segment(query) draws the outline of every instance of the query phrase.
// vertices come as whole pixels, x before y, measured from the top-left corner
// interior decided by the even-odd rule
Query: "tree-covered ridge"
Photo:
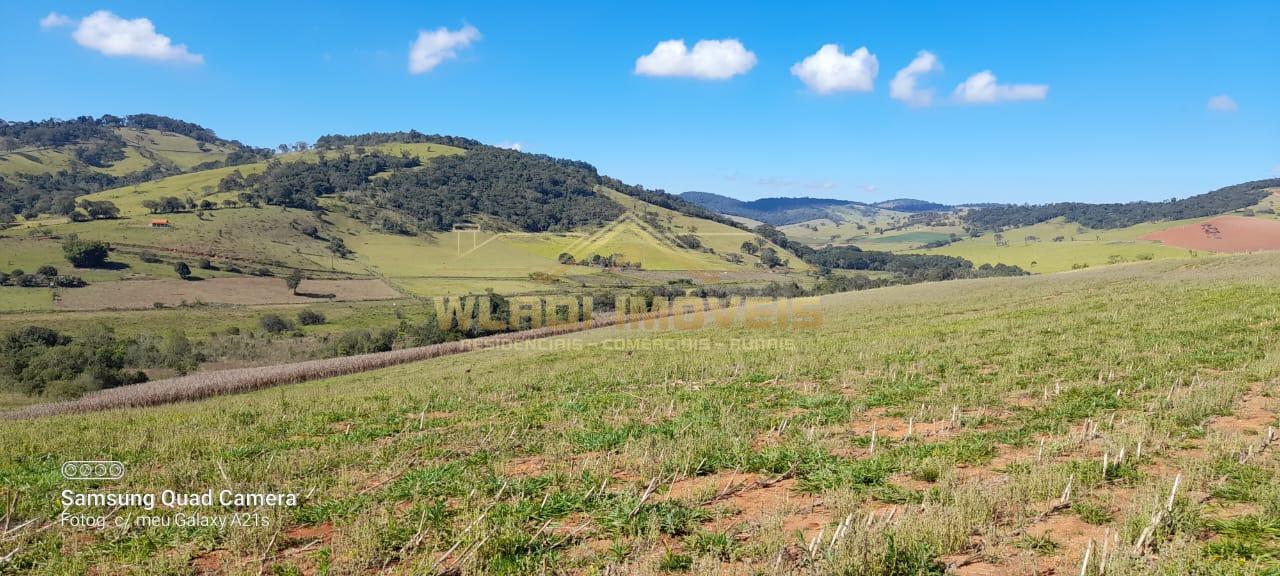
[[[147,129],[183,135],[199,142],[230,145],[236,148],[248,148],[237,141],[220,139],[214,131],[197,124],[154,114],[136,114],[124,116],[104,115],[100,117],[83,116],[67,120],[53,118],[37,121],[7,121],[0,118],[0,152],[15,150],[25,147],[56,147],[90,143],[98,141],[123,147],[125,143],[114,130],[120,128]]]
[[[866,206],[844,200],[802,197],[796,198],[781,197],[744,201],[714,193],[691,191],[680,194],[682,199],[718,213],[748,218],[776,226],[791,224],[822,218],[831,217],[828,208],[847,205]]]
[[[1036,224],[1060,217],[1093,229],[1122,228],[1146,222],[1206,217],[1224,213],[1254,205],[1269,195],[1268,188],[1280,187],[1280,178],[1242,183],[1195,196],[1161,202],[1141,202],[1094,204],[1071,202],[1038,205],[1002,206],[973,210],[966,215],[966,220],[974,229],[998,230]]]
[[[106,115],[97,118],[84,116],[68,120],[53,119],[17,122],[0,120],[0,154],[12,154],[30,159],[32,151],[53,149],[67,156],[66,164],[40,172],[21,171],[0,176],[0,223],[16,214],[33,217],[39,214],[71,214],[78,196],[112,188],[140,183],[186,172],[256,162],[270,156],[270,151],[246,146],[237,141],[220,139],[213,131],[196,124],[153,114],[136,114],[122,117]],[[228,151],[224,159],[201,163],[186,170],[156,155],[141,152],[151,163],[145,167],[123,175],[108,173],[104,169],[125,158],[129,144],[121,134],[125,130],[152,130],[184,136],[198,142],[202,152],[209,144]]]
[[[357,147],[363,147],[394,143],[430,143],[450,146],[467,150],[476,149],[484,146],[481,142],[463,137],[432,134],[425,134],[416,130],[392,132],[376,132],[357,135],[325,135],[318,138],[314,147],[320,149],[335,150],[346,146]]]
[[[484,144],[476,140],[464,137],[423,133],[416,130],[392,132],[378,132],[356,135],[324,135],[316,141],[315,148],[323,150],[337,150],[346,147],[356,148],[398,143],[430,143],[450,146],[470,151],[487,150],[506,150]],[[689,216],[706,219],[741,228],[742,226],[718,213],[661,190],[652,190],[636,185],[630,185],[613,178],[599,174],[598,170],[588,162],[553,159],[557,162],[570,164],[590,173],[589,178],[599,185],[612,189],[645,202],[682,213]]]
[[[598,187],[609,188],[635,198],[694,217],[707,219],[742,228],[740,224],[659,190],[650,190],[601,175],[592,164],[484,145],[474,140],[411,131],[322,137],[316,142],[317,156],[306,161],[273,161],[263,173],[245,177],[234,173],[219,186],[222,191],[245,191],[264,203],[308,209],[319,208],[318,197],[338,193],[352,205],[352,214],[381,230],[400,233],[443,231],[479,218],[489,222],[498,221],[527,232],[560,231],[601,224],[620,216],[625,208],[597,191]],[[434,157],[425,163],[406,152],[396,156],[366,148],[396,143],[429,143],[464,148],[467,153]]]

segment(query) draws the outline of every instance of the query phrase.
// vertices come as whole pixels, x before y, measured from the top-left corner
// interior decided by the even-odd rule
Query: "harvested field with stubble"
[[[360,301],[397,299],[405,297],[380,279],[322,280],[304,280],[296,293],[289,290],[283,278],[261,277],[237,277],[196,280],[163,279],[94,283],[81,288],[59,290],[56,300],[56,308],[60,310],[111,310],[150,309],[158,303],[167,306],[175,306],[198,303],[244,305],[299,304],[328,301]]]
[[[799,329],[734,327],[652,333],[606,328],[539,340],[543,345],[472,351],[389,368],[189,403],[0,423],[0,507],[0,573],[47,574],[848,574],[856,575],[977,574],[1275,574],[1280,568],[1280,438],[1280,253],[1146,262],[1054,275],[923,284],[824,297],[821,326]],[[261,508],[270,525],[234,528],[163,526],[97,530],[60,525],[58,494],[68,488],[121,492],[233,490],[300,493],[298,507]],[[58,474],[63,460],[120,459],[128,470],[118,481],[72,484]],[[149,513],[124,506],[95,512],[129,520]]]

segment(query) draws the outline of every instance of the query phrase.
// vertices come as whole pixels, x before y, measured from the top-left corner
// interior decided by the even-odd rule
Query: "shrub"
[[[308,309],[304,309],[298,313],[297,317],[298,323],[304,326],[325,324],[326,318],[321,312]]]
[[[83,279],[77,276],[57,276],[54,281],[54,286],[65,288],[73,288],[82,287],[88,284]]]
[[[50,265],[45,265],[37,268],[37,274],[49,277],[54,277],[58,276],[58,272],[56,268]]]
[[[188,279],[191,275],[191,270],[188,264],[182,261],[179,261],[174,264],[174,269],[178,276],[184,280]]]
[[[157,256],[154,252],[150,251],[144,251],[139,254],[139,258],[142,262],[149,263],[160,263],[164,261]]]
[[[211,261],[207,258],[200,258],[197,263],[197,267],[203,270],[214,270],[216,269]]]
[[[251,274],[255,276],[265,277],[269,277],[275,274],[269,269],[264,267],[260,267],[251,271]]]
[[[269,333],[276,334],[282,333],[293,328],[292,323],[277,314],[271,313],[260,317],[259,322],[260,327],[265,331]]]

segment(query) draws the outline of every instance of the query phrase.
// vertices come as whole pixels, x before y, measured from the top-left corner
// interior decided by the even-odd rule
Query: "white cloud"
[[[815,53],[792,66],[790,71],[817,94],[829,94],[842,91],[867,92],[873,90],[874,81],[878,73],[878,61],[875,55],[870,53],[865,46],[847,55],[842,53],[839,46],[835,44],[826,44]]]
[[[989,69],[973,75],[957,86],[954,93],[954,97],[958,102],[975,104],[1011,101],[1035,101],[1044,100],[1047,96],[1049,86],[1042,84],[999,84],[996,77]]]
[[[933,102],[934,90],[930,88],[921,89],[917,87],[918,80],[923,75],[942,70],[942,66],[936,55],[928,51],[920,50],[914,60],[904,68],[898,71],[890,83],[890,98],[904,102],[912,106],[928,106]]]
[[[466,25],[456,31],[452,31],[444,27],[431,31],[419,31],[418,37],[411,45],[409,56],[409,71],[413,74],[421,74],[432,70],[446,60],[457,58],[457,51],[470,45],[481,38],[481,34],[474,26]]]
[[[1228,95],[1223,94],[1214,96],[1208,99],[1207,106],[1207,110],[1221,112],[1237,112],[1239,107],[1236,101]]]
[[[39,21],[41,28],[46,29],[67,26],[73,23],[73,19],[66,15],[56,12],[51,12]]]
[[[748,72],[757,64],[757,56],[736,39],[719,40],[699,40],[690,51],[683,40],[670,40],[659,42],[651,52],[636,59],[634,73],[643,76],[670,77],[687,77],[705,79],[723,80]]]
[[[72,36],[80,45],[100,52],[108,56],[136,57],[145,59],[195,64],[203,63],[203,55],[190,53],[184,44],[173,44],[169,37],[157,33],[151,21],[145,17],[129,20],[123,19],[108,11],[98,11],[81,20]]]
[[[497,147],[502,148],[518,151],[523,151],[525,144],[521,142],[513,141],[504,141],[496,145]]]

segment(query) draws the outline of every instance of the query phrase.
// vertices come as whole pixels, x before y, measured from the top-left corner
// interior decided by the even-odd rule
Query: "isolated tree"
[[[119,209],[115,204],[109,201],[101,201],[81,200],[78,204],[81,209],[83,209],[88,216],[93,219],[114,219],[119,217]]]
[[[174,264],[174,269],[178,276],[184,280],[188,279],[191,275],[191,270],[188,264],[182,261],[179,261]]]
[[[102,267],[106,262],[109,252],[109,246],[106,242],[80,240],[74,233],[66,239],[62,246],[66,258],[75,268],[87,268]]]
[[[304,278],[300,270],[294,269],[285,279],[286,284],[293,294],[296,294],[299,286],[301,282]]]
[[[740,247],[743,252],[752,255],[756,255],[758,252],[758,248],[753,242],[749,241],[744,241]]]
[[[759,257],[762,264],[768,268],[773,268],[782,265],[783,263],[775,250],[771,247],[766,247],[760,250]]]
[[[567,265],[571,265],[575,264],[575,260],[572,254],[567,252],[563,252],[559,254],[558,259],[559,263]]]

